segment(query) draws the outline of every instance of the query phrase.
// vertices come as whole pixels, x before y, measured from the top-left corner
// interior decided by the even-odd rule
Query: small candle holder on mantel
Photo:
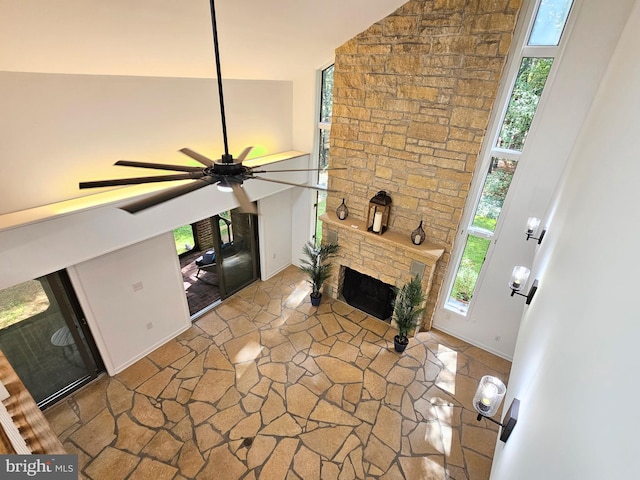
[[[377,234],[381,235],[388,229],[390,208],[392,200],[385,191],[379,191],[369,202],[367,217],[367,230]]]
[[[414,245],[421,245],[424,241],[426,237],[426,233],[422,227],[423,223],[423,220],[421,219],[419,224],[417,228],[411,233],[411,240]]]
[[[345,199],[343,198],[341,204],[337,207],[336,212],[336,216],[337,216],[339,220],[344,220],[348,217],[349,211],[345,203]]]

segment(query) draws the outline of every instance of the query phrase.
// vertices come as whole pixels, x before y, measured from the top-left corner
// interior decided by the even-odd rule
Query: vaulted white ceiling
[[[184,77],[215,77],[209,0],[0,0],[0,71]],[[222,65],[222,77],[227,78],[277,80],[291,80],[306,71],[316,69],[331,61],[335,48],[398,8],[406,0],[217,0],[216,6]]]

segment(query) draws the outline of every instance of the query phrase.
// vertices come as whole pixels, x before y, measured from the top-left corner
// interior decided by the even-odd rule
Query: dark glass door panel
[[[61,271],[0,291],[0,341],[0,347],[16,372],[37,403],[42,407],[47,406],[94,378],[103,370],[103,366],[66,273]]]
[[[216,242],[220,247],[217,257],[219,281],[222,299],[229,296],[257,279],[259,275],[258,266],[257,232],[255,215],[243,213],[236,209],[229,212],[224,212],[218,216],[214,217],[214,236],[216,236]]]

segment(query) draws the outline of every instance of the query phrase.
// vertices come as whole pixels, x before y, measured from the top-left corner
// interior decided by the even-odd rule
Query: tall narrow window
[[[552,67],[573,0],[539,0],[532,29],[520,51],[519,68],[512,81],[512,88],[506,104],[505,112],[500,122],[496,137],[492,141],[493,147],[488,150],[482,164],[488,165],[481,189],[476,200],[475,210],[463,232],[466,238],[463,247],[455,256],[457,263],[456,274],[450,281],[448,294],[445,301],[445,308],[466,315],[477,284],[478,278],[492,243],[496,238],[496,229],[504,203],[519,161],[541,97]]]
[[[318,125],[319,142],[318,153],[318,168],[322,169],[318,173],[317,184],[321,186],[327,186],[328,178],[327,168],[329,163],[329,156],[330,134],[332,109],[333,87],[333,82],[334,64],[322,71],[321,91],[320,100],[320,111]],[[326,212],[326,192],[318,191],[316,199],[316,219],[315,240],[316,244],[320,245],[322,238],[322,223],[318,218]]]

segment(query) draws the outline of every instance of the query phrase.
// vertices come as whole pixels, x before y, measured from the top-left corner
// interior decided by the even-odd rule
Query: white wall
[[[577,15],[574,25],[565,34],[570,36],[559,67],[554,77],[550,77],[528,138],[501,215],[498,227],[499,243],[491,247],[480,278],[480,286],[474,294],[474,299],[467,318],[439,307],[433,326],[508,359],[512,359],[524,306],[523,297],[511,298],[507,284],[514,266],[519,265],[531,267],[537,247],[536,241],[526,241],[525,227],[528,216],[536,216],[543,219],[543,225],[548,223],[547,212],[557,184],[616,44],[634,1],[600,2],[592,0],[576,1],[575,8]],[[472,205],[467,208],[467,214],[474,209]]]
[[[606,76],[572,155],[560,194],[553,206],[552,228],[539,250],[534,267],[540,280],[540,289],[523,318],[513,362],[506,400],[516,397],[521,400],[520,419],[507,444],[498,443],[491,476],[492,480],[640,478],[640,465],[637,460],[637,428],[640,418],[635,402],[640,395],[640,385],[636,380],[639,366],[637,344],[640,329],[636,301],[638,283],[636,279],[638,238],[640,234],[640,192],[637,183],[640,173],[637,119],[640,108],[640,64],[637,60],[637,47],[640,43],[640,5],[636,4],[609,66]]]
[[[287,190],[268,197],[260,201],[259,232],[259,237],[261,246],[261,280],[266,280],[291,264],[292,226],[292,215],[291,190]],[[272,213],[267,216],[267,212]]]
[[[109,374],[117,373],[183,331],[190,327],[191,322],[173,236],[170,232],[76,265],[68,270],[89,325]]]
[[[119,159],[186,164],[191,160],[177,151],[184,146],[216,159],[224,152],[216,82],[208,79],[38,74],[0,72],[0,89],[3,93],[2,114],[0,118],[2,149],[0,184],[0,214],[16,211],[90,194],[97,190],[78,190],[78,181],[152,175],[156,172],[126,167],[114,167],[113,163]],[[292,82],[231,80],[224,82],[225,102],[230,153],[237,154],[250,144],[254,146],[251,157],[291,150],[292,134]]]

